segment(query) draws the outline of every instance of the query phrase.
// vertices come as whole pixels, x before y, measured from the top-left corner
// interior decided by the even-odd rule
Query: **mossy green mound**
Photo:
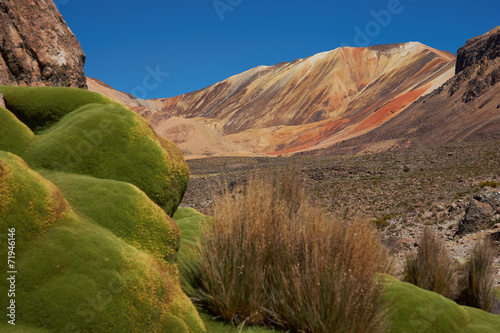
[[[67,114],[59,122],[37,137],[23,156],[30,165],[36,168],[61,171],[71,173],[89,175],[97,178],[118,180],[134,184],[144,192],[171,216],[181,200],[189,179],[189,171],[179,149],[173,145],[164,150],[165,143],[157,140],[155,133],[144,120],[125,107],[96,104],[89,104]]]
[[[100,95],[74,89],[1,87],[8,109],[0,108],[0,151],[0,179],[0,235],[2,244],[6,244],[9,228],[15,228],[16,310],[16,327],[1,322],[0,331],[53,332],[166,332],[179,333],[206,332],[205,327],[192,303],[181,290],[176,259],[180,241],[179,229],[167,213],[172,215],[181,199],[189,179],[189,171],[180,150],[170,142],[157,136],[145,121],[123,106]],[[8,281],[4,278],[0,283],[0,294],[7,295]],[[0,306],[7,308],[9,297],[1,297]],[[5,259],[0,266],[5,273],[8,265]]]
[[[86,332],[109,332],[151,332],[155,331],[170,332],[170,327],[165,325],[174,318],[186,328],[177,332],[202,332],[203,327],[192,304],[180,289],[174,268],[158,261],[120,240],[110,232],[100,227],[84,221],[70,221],[61,226],[55,227],[33,244],[33,249],[19,261],[19,290],[16,300],[19,304],[19,317],[24,322],[57,331],[62,329],[79,330]]]
[[[179,248],[180,236],[179,228],[175,223],[160,207],[156,205],[141,191],[136,187],[128,183],[118,181],[97,179],[92,177],[49,171],[41,171],[43,176],[54,183],[61,191],[72,207],[76,212],[89,218],[104,227],[129,244],[150,253],[154,256],[172,263],[176,262],[177,252]]]
[[[137,186],[170,215],[175,211],[183,195],[189,181],[189,169],[179,148],[167,139],[157,136],[146,121],[124,106],[104,96],[84,90],[71,88],[41,88],[0,86],[9,110],[0,108],[0,118],[3,129],[0,135],[0,149],[18,154],[22,157],[35,169],[46,169],[93,176],[104,179],[111,179],[128,182]],[[36,137],[26,125],[32,128],[45,128]]]
[[[0,123],[2,128],[0,132],[0,150],[11,152],[18,155],[23,154],[35,137],[32,131],[24,124],[16,118],[14,114],[2,107],[0,107]]]
[[[493,333],[500,332],[500,316],[494,315],[477,309],[460,306],[454,302],[436,293],[424,290],[411,284],[401,282],[391,277],[386,276],[388,283],[388,288],[385,296],[389,302],[390,306],[389,318],[390,329],[386,332],[403,333],[432,332],[441,333],[448,332],[453,333],[457,332],[470,333],[476,332]]]
[[[95,103],[110,105],[120,105],[119,103],[100,94],[81,89],[71,88],[35,87],[0,86],[0,91],[4,96],[6,107],[11,111],[25,124],[34,131],[39,131],[49,127],[70,112],[86,104]]]
[[[18,156],[0,151],[1,203],[0,227],[2,231],[2,244],[7,237],[5,230],[16,228],[16,306],[16,323],[34,330],[39,328],[54,332],[102,332],[205,332],[204,326],[193,305],[180,288],[176,265],[172,265],[149,254],[131,245],[97,223],[92,218],[105,218],[99,214],[99,208],[81,209],[86,204],[96,204],[96,200],[107,201],[106,195],[83,202],[73,211],[54,185],[32,170]],[[78,185],[90,187],[89,195],[107,186],[110,191],[118,189],[130,196],[126,200],[137,200],[136,209],[145,209],[137,214],[157,212],[157,219],[163,218],[162,226],[170,226],[169,218],[143,194],[132,185],[80,176],[56,174],[52,172],[45,172],[55,179],[73,201],[83,198],[86,187],[77,189]],[[7,296],[8,282],[3,278],[0,282],[0,293]],[[133,240],[134,234],[127,235],[129,243],[141,244],[143,239]],[[99,207],[105,208],[117,203],[116,197]],[[9,301],[8,297],[1,297],[1,306],[5,309]],[[131,222],[122,217],[124,224]],[[3,264],[2,270],[7,271]]]
[[[200,237],[201,233],[201,228],[206,222],[209,218],[192,208],[179,208],[173,216],[173,218],[181,231],[181,240],[179,254],[180,257],[188,256],[192,256],[197,246],[197,242]]]
[[[0,151],[0,216],[2,239],[2,244],[6,244],[7,228],[15,228],[16,232],[22,236],[17,239],[17,245],[22,250],[31,246],[31,242],[44,233],[52,226],[56,224],[70,212],[69,206],[58,189],[52,184],[30,169],[22,159],[10,153]],[[5,272],[7,268],[7,260],[0,260],[0,269]]]

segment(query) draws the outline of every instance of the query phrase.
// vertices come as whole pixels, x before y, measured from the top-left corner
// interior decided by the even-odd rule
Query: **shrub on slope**
[[[494,288],[494,261],[496,253],[495,249],[491,241],[487,240],[483,240],[477,242],[474,248],[469,261],[464,266],[463,271],[463,275],[460,280],[460,294],[458,298],[458,302],[465,305],[478,308],[488,312],[492,312],[497,302],[499,302],[496,298],[496,292]]]
[[[439,238],[427,228],[425,228],[421,237],[417,255],[407,255],[404,272],[404,280],[426,290],[434,291],[446,297],[453,299],[457,292],[458,266],[456,262],[449,253],[443,241]]]
[[[156,139],[156,135],[147,122],[125,107],[96,104],[89,104],[71,112],[37,138],[23,156],[29,164],[36,168],[88,175],[104,179],[112,179],[127,182],[137,186],[171,216],[181,200],[189,180],[189,170],[180,150],[174,145]]]
[[[180,207],[173,216],[173,218],[181,230],[181,244],[179,252],[179,268],[181,272],[185,269],[184,265],[189,265],[189,262],[197,259],[196,254],[197,243],[201,235],[202,228],[207,226],[211,218],[200,213],[192,208],[182,208]],[[255,332],[274,332],[274,330],[272,329],[259,326],[248,326],[243,323],[237,326],[232,323],[217,320],[211,315],[205,312],[201,312],[200,315],[206,327],[208,332],[227,333],[237,333],[246,332],[250,333]]]
[[[58,121],[64,116],[82,106],[91,103],[96,103],[108,105],[120,105],[119,103],[97,93],[82,89],[57,87],[28,87],[6,86],[0,86],[0,91],[4,96],[6,107],[11,111],[25,124],[34,131],[40,131],[50,126]]]
[[[224,320],[257,324],[270,323],[291,331],[316,332],[376,332],[383,329],[384,307],[381,297],[383,290],[382,282],[376,279],[376,273],[386,271],[388,264],[386,255],[374,230],[367,224],[359,223],[344,225],[338,221],[330,219],[305,198],[299,179],[295,176],[256,176],[248,181],[245,188],[239,188],[233,193],[227,193],[216,201],[214,207],[214,219],[202,233],[198,259],[188,263],[185,276],[188,285],[187,293],[192,296],[195,303]]]
[[[203,332],[204,327],[194,307],[180,288],[176,266],[154,258],[146,253],[125,243],[112,233],[86,217],[82,217],[72,210],[55,186],[30,169],[19,157],[0,151],[0,226],[4,243],[7,228],[16,228],[16,269],[18,273],[16,283],[17,324],[32,328],[42,328],[52,332],[70,331],[95,332],[170,332],[174,333]],[[0,282],[0,293],[7,296],[8,281],[3,278]],[[7,297],[2,297],[0,304],[5,310],[8,301]],[[149,213],[152,207],[147,208],[138,214]],[[65,191],[71,192],[71,183]],[[2,260],[2,270],[7,270]]]

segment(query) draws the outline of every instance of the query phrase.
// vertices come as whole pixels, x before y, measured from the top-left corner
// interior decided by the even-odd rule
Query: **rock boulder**
[[[459,224],[459,228],[456,235],[462,235],[462,234],[475,232],[489,228],[496,223],[500,212],[500,191],[489,187],[485,187],[474,195],[470,203],[467,207],[464,216]]]
[[[0,85],[41,86],[54,86],[86,88],[86,79],[84,73],[85,56],[78,41],[51,0],[0,0]]]

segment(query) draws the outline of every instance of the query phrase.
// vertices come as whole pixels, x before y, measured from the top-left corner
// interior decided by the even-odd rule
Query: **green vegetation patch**
[[[385,215],[381,217],[374,220],[374,223],[377,228],[382,229],[390,225],[390,223],[389,221],[397,216],[397,214],[385,214]]]
[[[73,219],[60,226],[54,227],[31,245],[30,250],[18,262],[19,277],[16,301],[20,305],[17,314],[20,322],[45,328],[55,332],[64,331],[101,332],[149,332],[158,331],[172,316],[193,332],[204,332],[203,324],[197,316],[196,310],[180,288],[173,268],[154,259],[146,254],[123,242],[110,232],[96,225],[80,219]]]
[[[100,94],[83,89],[56,87],[28,87],[6,86],[0,86],[0,91],[4,96],[6,107],[11,111],[25,124],[32,130],[37,132],[46,129],[58,121],[64,116],[70,112],[77,109],[82,106],[91,103],[96,103],[110,105],[121,105],[121,104]]]
[[[479,187],[482,188],[488,186],[493,188],[497,188],[500,184],[499,182],[487,181],[483,181],[485,182],[480,182]]]
[[[92,176],[103,179],[110,179],[127,182],[137,186],[170,215],[176,210],[189,181],[189,171],[180,151],[173,143],[165,149],[169,143],[158,141],[154,132],[145,121],[130,110],[124,107],[95,104],[89,104],[69,113],[42,135],[40,134],[24,156],[30,165],[38,169],[45,169]]]
[[[385,297],[391,305],[388,319],[391,326],[388,332],[400,333],[423,332],[434,332],[438,333],[447,332],[485,332],[498,332],[500,325],[500,316],[495,315],[476,309],[460,306],[454,302],[436,293],[424,290],[408,283],[401,282],[390,276],[385,276],[388,282],[388,286]]]
[[[128,183],[110,180],[104,180],[91,177],[58,172],[42,171],[42,174],[59,188],[74,210],[80,214],[84,215],[112,232],[117,236],[133,246],[149,252],[158,258],[175,263],[180,240],[180,231],[175,223],[160,207],[155,204],[141,191],[136,187]]]
[[[23,153],[35,137],[32,131],[24,124],[15,117],[15,115],[8,110],[0,106],[0,122],[2,129],[0,132],[0,150],[11,152],[19,155]]]
[[[200,239],[202,226],[205,225],[209,218],[192,208],[179,208],[173,216],[173,218],[177,224],[181,231],[181,241],[180,245],[179,256],[181,259],[191,257],[193,254],[193,250],[196,249],[198,240]]]
[[[51,183],[29,168],[25,162],[17,156],[0,150],[0,234],[2,235],[1,244],[7,244],[7,229],[14,228],[16,232],[16,242],[20,250],[28,248],[33,240],[40,236],[62,219],[64,215],[71,213],[70,207],[58,189]],[[7,260],[0,260],[0,267],[1,271],[7,271]]]
[[[138,248],[143,247],[140,233],[125,234],[136,247],[130,245],[97,223],[93,218],[121,218],[123,223],[133,223],[122,216],[127,214],[127,205],[133,205],[140,211],[129,219],[142,213],[155,215],[148,222],[152,224],[160,222],[155,217],[163,217],[163,222],[168,222],[166,214],[134,186],[118,182],[73,175],[63,175],[44,171],[59,184],[73,201],[82,200],[74,212],[54,185],[32,170],[18,156],[0,151],[0,200],[1,206],[0,225],[3,245],[8,228],[16,228],[16,288],[15,292],[16,308],[16,326],[25,327],[27,332],[44,332],[38,328],[53,332],[156,332],[205,332],[204,325],[191,302],[181,289],[176,266],[154,257]],[[7,295],[10,281],[3,278],[0,282],[0,295]],[[107,216],[105,211],[114,204],[125,211],[121,215],[115,211],[113,215]],[[124,196],[117,195],[109,198],[102,187],[125,192]],[[0,301],[0,307],[6,308],[10,299],[4,296]],[[110,202],[96,207],[82,209],[86,205],[98,205],[97,200]],[[89,196],[96,194],[96,198],[84,198],[85,190]],[[2,260],[1,270],[7,271]],[[166,228],[167,234],[172,231]]]
[[[44,329],[34,328],[26,325],[18,324],[14,326],[10,324],[6,323],[1,323],[0,326],[0,332],[5,333],[20,333],[18,332],[27,333],[52,333],[49,331]]]

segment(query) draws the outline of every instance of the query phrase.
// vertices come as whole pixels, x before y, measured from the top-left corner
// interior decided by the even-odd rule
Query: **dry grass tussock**
[[[203,230],[199,250],[199,259],[186,263],[185,278],[189,285],[187,291],[197,305],[201,306],[222,319],[241,323],[269,325],[298,332],[375,332],[383,330],[386,307],[381,297],[384,291],[384,282],[377,278],[377,273],[386,273],[390,267],[388,257],[372,224],[361,221],[345,224],[332,216],[328,216],[305,196],[299,172],[284,172],[271,174],[256,173],[247,180],[246,185],[227,192],[214,201],[214,221]]]
[[[460,294],[458,298],[458,302],[465,305],[478,308],[491,313],[494,309],[497,301],[494,286],[494,272],[493,261],[495,257],[495,251],[489,239],[477,242],[474,248],[470,259],[465,265],[463,269],[463,275],[459,282]]]
[[[406,266],[404,272],[404,281],[411,283],[421,288],[438,293],[446,297],[453,299],[456,295],[458,275],[458,264],[449,254],[443,241],[426,227],[421,237],[417,254],[415,255],[408,255],[406,259]]]
[[[424,289],[436,292],[460,304],[481,309],[488,312],[497,312],[499,307],[494,286],[494,270],[493,263],[495,256],[495,251],[490,240],[481,240],[477,242],[471,254],[471,258],[463,265],[459,265],[449,254],[442,240],[428,229],[424,229],[417,254],[407,256],[403,280]]]

